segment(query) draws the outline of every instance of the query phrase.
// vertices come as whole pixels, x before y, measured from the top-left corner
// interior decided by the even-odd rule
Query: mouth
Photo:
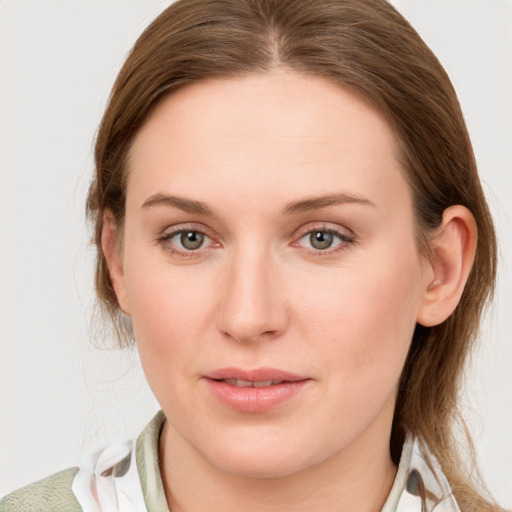
[[[287,381],[281,380],[273,380],[273,379],[261,381],[251,381],[233,378],[229,378],[227,379],[214,379],[220,382],[224,382],[229,385],[244,388],[248,387],[261,388],[267,387],[280,384]]]
[[[278,369],[272,368],[260,368],[248,370],[233,367],[231,368],[224,368],[215,370],[205,375],[205,378],[225,383],[232,386],[239,387],[246,387],[263,388],[278,385],[289,382],[297,382],[310,379],[307,377]]]
[[[313,379],[272,368],[263,368],[252,370],[244,370],[236,368],[226,368],[211,372],[204,376],[210,390],[215,398],[223,405],[240,412],[259,413],[274,409],[295,397]]]

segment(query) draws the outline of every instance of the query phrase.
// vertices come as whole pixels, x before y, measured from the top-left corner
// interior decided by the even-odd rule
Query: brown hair
[[[87,212],[94,225],[97,250],[96,289],[101,304],[111,316],[122,343],[131,338],[130,325],[124,323],[101,249],[101,235],[105,208],[111,211],[119,227],[123,225],[126,191],[126,158],[134,137],[152,109],[167,95],[178,88],[209,78],[234,76],[267,71],[278,66],[326,78],[355,94],[378,110],[393,129],[400,145],[403,167],[412,191],[420,246],[426,251],[428,235],[439,225],[444,209],[455,204],[465,205],[473,214],[479,231],[475,262],[460,302],[454,313],[443,324],[429,328],[417,325],[400,383],[391,440],[391,453],[396,463],[399,456],[405,429],[420,436],[439,460],[463,512],[501,510],[488,502],[475,491],[462,467],[453,430],[458,419],[458,397],[465,362],[475,339],[484,305],[493,291],[496,268],[496,244],[493,224],[478,177],[474,155],[456,95],[447,75],[434,55],[407,21],[384,0],[180,0],[169,7],[148,27],[135,44],[116,80],[98,134],[95,151],[96,175],[89,192]]]

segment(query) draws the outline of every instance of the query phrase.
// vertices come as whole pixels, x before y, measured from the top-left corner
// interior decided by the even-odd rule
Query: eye
[[[181,228],[183,229],[180,229],[165,233],[157,241],[168,250],[173,253],[180,255],[190,254],[201,249],[205,249],[207,245],[211,245],[213,241],[208,235],[198,230]]]
[[[348,244],[354,241],[354,236],[334,229],[326,228],[317,228],[319,229],[310,230],[302,236],[296,244],[317,253],[320,252],[328,253],[344,247]]]
[[[332,246],[333,242],[334,242],[335,236],[332,232],[326,231],[314,231],[309,234],[309,238],[308,240],[311,246],[316,249],[320,250],[324,250]]]
[[[173,238],[178,238],[180,243],[182,247],[188,250],[194,250],[198,249],[203,245],[205,238],[205,234],[195,231],[181,231],[176,234]]]

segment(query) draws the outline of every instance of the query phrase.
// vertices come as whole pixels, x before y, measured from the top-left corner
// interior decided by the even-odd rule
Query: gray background
[[[170,2],[143,0],[0,0],[0,110],[1,114],[0,165],[0,494],[77,463],[79,456],[114,438],[133,437],[159,408],[147,387],[135,352],[94,349],[98,336],[90,324],[93,315],[92,270],[93,253],[89,245],[84,216],[85,195],[92,169],[92,142],[112,83],[125,55],[143,28]],[[510,340],[512,295],[512,0],[394,0],[394,4],[405,14],[445,65],[457,89],[477,154],[482,180],[498,225],[501,249],[500,278],[495,306],[489,315],[481,337],[482,344],[469,375],[465,405],[486,480],[502,504],[512,508],[512,344]]]

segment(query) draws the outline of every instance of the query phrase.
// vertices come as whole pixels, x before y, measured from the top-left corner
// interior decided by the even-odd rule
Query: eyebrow
[[[214,213],[205,203],[176,196],[165,195],[160,193],[156,193],[146,199],[142,205],[142,208],[145,208],[155,206],[165,206],[178,208],[188,213],[213,217]]]
[[[345,193],[337,193],[339,194],[334,194],[309,198],[288,203],[284,208],[282,212],[283,215],[291,215],[320,209],[339,204],[359,204],[371,206],[376,208],[376,204],[366,198],[357,195]]]
[[[323,196],[313,197],[287,203],[282,211],[282,215],[290,215],[312,211],[340,204],[361,204],[376,207],[375,203],[363,197],[352,194],[341,193]],[[175,196],[155,193],[143,202],[142,208],[157,206],[165,206],[177,208],[189,213],[206,216],[215,217],[213,210],[209,206],[202,202]]]

